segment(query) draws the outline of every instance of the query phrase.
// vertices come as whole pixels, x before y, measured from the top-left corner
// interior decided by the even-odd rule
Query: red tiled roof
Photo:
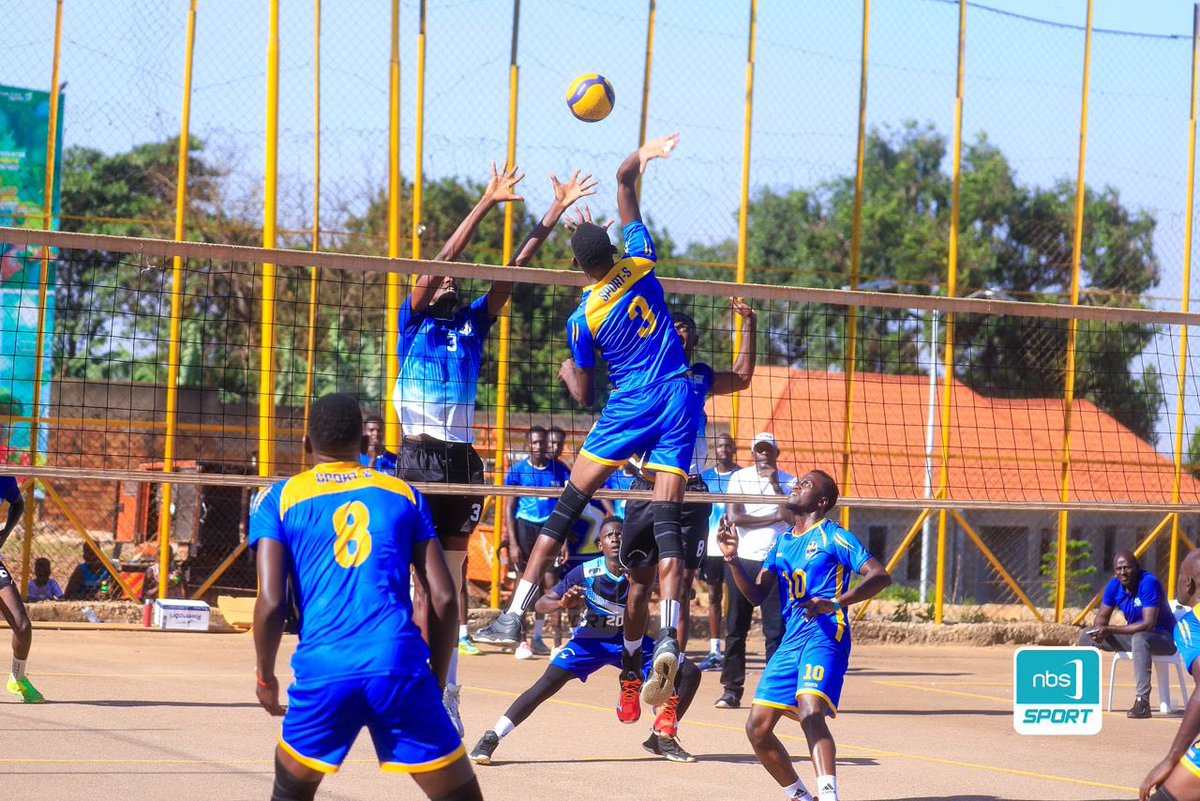
[[[760,366],[751,387],[741,395],[738,433],[744,459],[751,439],[757,431],[773,431],[782,446],[781,467],[793,473],[821,467],[836,477],[846,495],[888,499],[924,499],[929,377],[858,373],[853,375],[850,481],[844,480],[842,463],[847,375]],[[1064,408],[1061,398],[1011,400],[984,397],[956,380],[951,385],[949,460],[949,498],[972,500],[1057,502],[1060,498]],[[1077,400],[1072,413],[1071,502],[1171,503],[1174,465],[1149,444],[1089,401]],[[933,461],[934,488],[939,484],[941,459],[941,410],[944,388],[940,382],[936,388]],[[709,413],[711,420],[729,423],[733,407],[729,396],[710,400]],[[1200,482],[1185,472],[1181,484],[1181,500],[1186,503],[1200,502]]]

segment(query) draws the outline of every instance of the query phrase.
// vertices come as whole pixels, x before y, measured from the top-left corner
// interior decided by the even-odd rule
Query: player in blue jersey
[[[382,416],[376,413],[370,413],[364,419],[364,433],[367,438],[367,448],[360,456],[360,464],[394,476],[397,465],[397,456],[386,449],[385,440],[385,422]]]
[[[550,517],[555,504],[555,498],[534,496],[516,497],[505,497],[509,558],[519,571],[523,571],[541,528]],[[539,424],[529,428],[527,443],[529,457],[516,463],[507,474],[505,484],[511,486],[562,490],[569,477],[569,469],[562,462],[550,459],[548,431]],[[535,623],[532,638],[515,652],[518,658],[549,655],[550,650],[543,641],[545,614],[535,611]],[[548,591],[558,580],[553,569],[546,569],[542,577],[542,591]],[[564,553],[560,562],[565,564],[568,558]]]
[[[24,703],[41,703],[45,700],[26,675],[26,665],[32,642],[32,629],[21,593],[4,563],[0,560],[0,612],[12,633],[12,648],[13,654],[12,669],[6,685],[8,692],[21,698]],[[0,532],[0,549],[4,545],[9,535],[19,522],[26,506],[16,479],[12,476],[0,476],[0,498],[8,504],[7,518]]]
[[[717,538],[722,518],[726,516],[726,504],[721,501],[714,501],[708,523],[708,534],[706,546],[706,555],[697,574],[708,589],[708,612],[710,637],[709,652],[699,666],[704,671],[719,670],[724,663],[721,647],[725,570]],[[736,461],[737,443],[729,433],[721,433],[714,439],[714,465],[700,475],[712,494],[727,494],[731,475],[741,468]]]
[[[1185,558],[1180,568],[1176,591],[1177,600],[1188,611],[1177,615],[1173,635],[1176,646],[1188,671],[1197,685],[1188,700],[1180,726],[1165,758],[1150,771],[1141,785],[1139,797],[1140,801],[1200,801],[1200,680],[1200,622],[1196,610],[1200,602],[1200,550],[1193,550]]]
[[[892,579],[882,564],[863,547],[855,535],[825,517],[838,501],[837,483],[824,471],[814,470],[799,478],[787,499],[784,514],[795,519],[792,528],[777,538],[756,578],[749,577],[737,556],[738,536],[726,520],[717,539],[738,588],[752,604],[761,604],[768,593],[779,592],[785,629],[783,640],[769,661],[760,680],[746,726],[747,735],[761,763],[784,790],[787,799],[813,799],[797,775],[786,749],[773,731],[784,714],[801,722],[817,777],[818,801],[838,801],[835,765],[836,746],[825,719],[836,715],[851,648],[847,607],[871,598],[890,584]],[[864,580],[850,590],[851,573],[860,573]]]
[[[464,306],[457,278],[431,274],[420,276],[410,297],[406,299],[399,313],[399,373],[392,397],[404,432],[396,475],[410,482],[484,484],[483,462],[473,448],[475,403],[486,338],[494,321],[512,294],[512,282],[494,282],[487,292]],[[460,592],[469,539],[482,513],[485,496],[483,492],[467,495],[429,494],[428,501],[434,525]],[[452,261],[461,256],[487,212],[499,203],[522,201],[515,188],[522,178],[514,167],[498,173],[493,163],[491,179],[482,196],[436,257],[440,261]],[[596,182],[578,172],[565,184],[550,175],[555,197],[548,211],[518,249],[512,264],[526,267],[572,203],[593,193]],[[461,733],[456,651],[452,659],[445,698],[447,708]],[[415,618],[424,630],[424,600],[418,589],[414,601]]]
[[[692,455],[695,434],[693,389],[686,357],[666,303],[663,287],[654,272],[657,254],[647,227],[642,223],[637,191],[638,178],[651,159],[668,157],[678,142],[678,134],[648,142],[624,160],[617,172],[617,198],[626,252],[619,260],[604,227],[586,222],[577,226],[571,237],[573,263],[593,280],[566,326],[571,356],[558,372],[575,401],[587,407],[595,402],[594,372],[597,349],[607,363],[614,389],[599,418],[585,440],[554,513],[542,531],[507,611],[475,638],[498,643],[517,643],[521,638],[524,613],[532,601],[541,571],[554,556],[594,493],[631,455],[646,454],[646,464],[661,474],[655,485],[653,536],[648,542],[622,538],[621,562],[629,569],[630,587],[625,624],[626,668],[621,679],[641,685],[642,701],[652,706],[663,704],[670,694],[679,657],[677,639],[684,552],[680,527],[680,508]],[[646,628],[649,593],[657,571],[661,587],[661,626],[652,672],[642,685],[640,649]]]
[[[696,433],[692,461],[689,470],[686,489],[691,492],[710,493],[710,488],[701,475],[708,449],[707,415],[704,409],[708,396],[733,394],[747,389],[752,382],[756,360],[756,313],[740,298],[729,298],[732,309],[745,323],[738,354],[730,371],[717,372],[709,364],[693,362],[698,341],[698,326],[690,315],[680,312],[673,313],[675,328],[680,337],[691,371],[692,388],[694,392]],[[703,563],[708,543],[708,524],[713,508],[712,503],[686,503],[681,508],[681,530],[684,546],[684,576],[680,590],[681,611],[678,640],[681,653],[686,651],[690,633],[690,604],[691,590],[697,571]],[[645,540],[653,537],[653,517],[650,503],[643,501],[630,501],[626,507],[626,535],[634,539]],[[656,479],[655,471],[646,466],[630,487],[635,490],[651,490]]]
[[[291,663],[294,679],[275,757],[275,782],[271,801],[307,801],[313,798],[324,775],[337,771],[364,725],[370,731],[382,771],[410,773],[429,798],[469,801],[482,797],[459,736],[442,703],[442,687],[456,640],[457,594],[423,497],[403,481],[358,464],[364,438],[359,404],[348,395],[334,394],[314,402],[304,446],[313,455],[314,468],[261,491],[252,505],[249,544],[256,551],[259,591],[254,614],[257,698],[270,715],[283,716],[275,667],[284,623],[290,577],[301,615],[299,642]],[[426,642],[413,620],[409,593],[410,569],[429,597]]]
[[[515,701],[493,727],[484,733],[468,757],[478,764],[490,764],[499,742],[574,678],[583,681],[605,666],[621,667],[623,662],[622,622],[628,591],[627,573],[618,558],[623,525],[618,518],[610,517],[604,521],[600,536],[601,556],[574,568],[550,591],[538,599],[534,608],[546,612],[556,609],[584,608],[584,615],[572,638],[554,658],[541,678]],[[646,750],[678,762],[694,762],[695,758],[683,749],[678,740],[678,724],[698,689],[701,673],[691,662],[684,662],[677,674],[674,692],[657,715],[650,734],[643,746]],[[644,637],[640,653],[647,671],[652,661],[653,641]]]

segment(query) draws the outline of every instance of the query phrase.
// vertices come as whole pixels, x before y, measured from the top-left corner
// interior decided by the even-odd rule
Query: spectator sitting
[[[64,595],[65,600],[106,600],[108,596],[107,586],[113,579],[101,561],[99,556],[86,542],[82,547],[83,563],[77,566],[70,577]]]
[[[1176,654],[1173,633],[1175,619],[1162,584],[1153,574],[1143,571],[1135,554],[1123,550],[1115,556],[1113,563],[1114,576],[1107,585],[1092,628],[1081,634],[1078,645],[1094,645],[1101,650],[1132,652],[1136,686],[1135,702],[1127,714],[1131,718],[1151,718],[1149,698],[1151,686],[1152,656]],[[1125,626],[1109,625],[1114,608],[1119,609],[1125,620]]]
[[[35,560],[34,569],[34,578],[28,587],[27,602],[33,602],[47,600],[59,600],[63,598],[64,593],[58,582],[51,577],[51,564],[49,559],[43,557]]]
[[[167,598],[176,598],[181,599],[186,597],[186,590],[183,585],[181,573],[178,568],[174,546],[170,550],[170,559],[167,586]],[[142,590],[142,598],[147,599],[154,599],[158,598],[160,563],[155,553],[146,568]]]

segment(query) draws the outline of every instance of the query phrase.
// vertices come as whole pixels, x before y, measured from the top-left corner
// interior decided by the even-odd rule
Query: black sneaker
[[[650,735],[643,744],[643,748],[648,752],[665,757],[668,761],[688,763],[696,762],[696,758],[681,747],[677,738],[662,736],[652,731]]]
[[[471,751],[468,756],[471,762],[482,765],[490,765],[493,753],[500,743],[500,739],[496,733],[492,730],[487,730]]]
[[[1137,696],[1134,704],[1127,713],[1127,717],[1137,719],[1145,719],[1153,717],[1151,711],[1147,697]]]
[[[675,638],[676,630],[670,627],[664,627],[660,633],[653,653],[650,673],[642,687],[642,702],[649,706],[662,706],[674,692],[674,683],[679,664],[679,652],[678,643]]]
[[[492,624],[477,631],[472,638],[474,642],[480,642],[499,645],[516,645],[523,640],[523,623],[521,617],[513,613],[505,612],[499,615]]]
[[[714,707],[722,709],[736,709],[740,708],[740,699],[736,697],[733,693],[727,691],[715,702]]]

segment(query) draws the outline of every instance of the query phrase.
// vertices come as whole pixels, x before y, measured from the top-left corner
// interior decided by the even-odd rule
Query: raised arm
[[[775,583],[775,573],[763,567],[753,581],[748,575],[737,556],[738,546],[738,536],[728,518],[723,516],[720,521],[717,541],[725,561],[740,592],[753,605],[761,605],[771,591]]]
[[[675,133],[668,136],[648,141],[623,161],[617,172],[617,199],[622,227],[634,222],[641,221],[640,205],[637,193],[637,179],[644,172],[648,162],[656,158],[669,158],[673,149],[679,144],[679,134]]]
[[[581,198],[594,194],[597,183],[590,174],[580,178],[580,171],[576,170],[569,183],[560,183],[555,174],[550,175],[555,197],[549,209],[519,247],[511,265],[521,267],[528,266],[566,211]],[[494,282],[488,293],[488,314],[493,317],[498,315],[511,296],[514,286],[512,282]]]
[[[757,330],[755,311],[739,297],[729,298],[732,309],[743,321],[742,337],[739,352],[732,366],[732,370],[719,372],[714,375],[711,393],[715,395],[726,395],[745,390],[750,386],[755,371]]]
[[[460,256],[473,238],[480,224],[489,211],[501,202],[522,202],[523,198],[515,192],[515,187],[524,177],[515,165],[499,173],[493,161],[491,178],[479,201],[446,242],[435,258],[438,261],[454,261]],[[432,274],[419,276],[411,297],[411,305],[414,313],[421,312],[427,309],[443,280],[441,275]]]
[[[458,594],[441,548],[436,538],[420,541],[413,546],[413,567],[416,577],[422,584],[429,600],[429,615],[425,634],[431,654],[430,665],[440,687],[444,688],[453,648],[457,648],[458,618]]]

